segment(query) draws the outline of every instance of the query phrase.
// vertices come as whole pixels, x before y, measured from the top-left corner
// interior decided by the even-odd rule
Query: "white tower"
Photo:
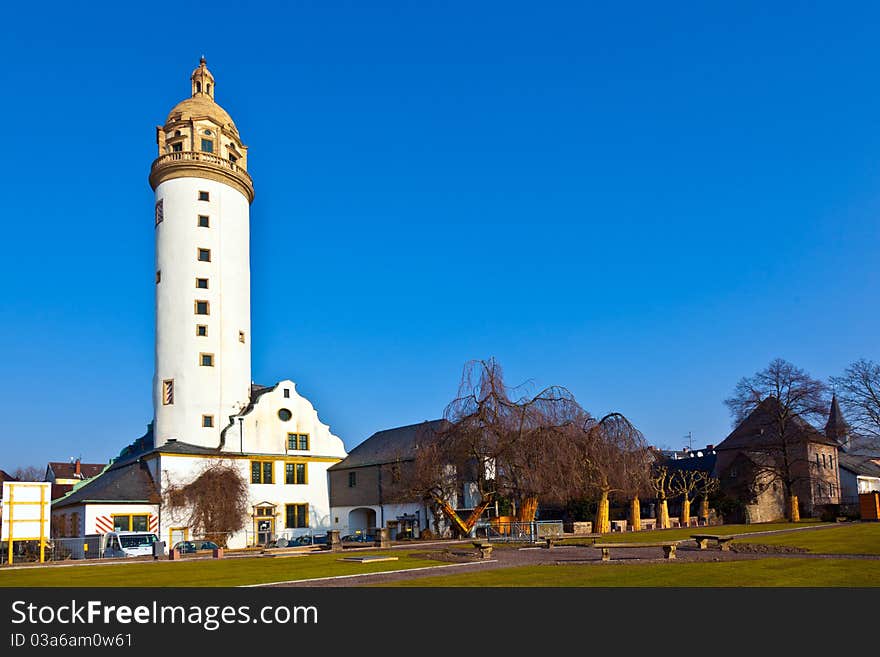
[[[163,126],[157,127],[158,158],[153,162],[149,179],[155,194],[156,266],[156,356],[153,386],[154,418],[154,441],[157,448],[171,439],[206,447],[218,447],[221,431],[249,402],[251,381],[249,227],[249,206],[254,197],[253,183],[247,171],[247,151],[229,114],[214,102],[215,83],[203,57],[192,75],[192,96],[175,105]]]

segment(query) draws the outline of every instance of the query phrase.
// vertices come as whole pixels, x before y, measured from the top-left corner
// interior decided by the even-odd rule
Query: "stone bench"
[[[602,561],[610,561],[610,549],[629,549],[655,547],[662,547],[664,556],[668,561],[676,558],[675,553],[679,541],[664,541],[662,542],[624,543],[594,543],[592,547],[602,550]]]
[[[482,559],[489,559],[493,550],[493,546],[489,543],[485,541],[473,541],[473,546],[479,550],[481,560]]]
[[[735,535],[698,534],[690,536],[695,540],[699,549],[703,550],[707,549],[708,541],[712,540],[715,541],[722,551],[729,551],[730,547],[729,546],[730,541],[734,540]]]

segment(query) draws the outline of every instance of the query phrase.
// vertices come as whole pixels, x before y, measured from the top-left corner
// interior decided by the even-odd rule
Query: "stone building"
[[[774,419],[780,404],[774,397],[767,397],[716,447],[717,457],[715,473],[720,479],[722,492],[742,503],[742,517],[727,519],[749,522],[764,522],[785,518],[788,482],[798,498],[800,513],[804,516],[819,515],[825,506],[840,504],[839,451],[841,447],[833,422],[830,431],[820,431],[798,415],[791,416],[784,436],[780,436]]]

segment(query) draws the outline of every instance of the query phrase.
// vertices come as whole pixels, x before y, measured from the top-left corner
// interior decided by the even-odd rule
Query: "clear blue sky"
[[[217,81],[216,100],[232,114],[245,141],[258,195],[252,207],[253,376],[261,384],[291,377],[350,449],[376,430],[438,417],[455,392],[464,361],[496,356],[513,382],[566,385],[593,414],[617,409],[631,417],[652,443],[679,448],[690,430],[697,445],[721,441],[731,426],[723,401],[738,380],[780,356],[824,379],[861,356],[877,360],[880,205],[880,10],[875,3],[630,3],[611,9],[574,2],[320,2],[229,4],[21,3],[6,9],[0,30],[3,230],[0,395],[3,470],[81,455],[87,461],[105,461],[142,433],[151,416],[154,314],[154,232],[148,170],[156,155],[155,128],[189,91],[189,75],[203,52]]]

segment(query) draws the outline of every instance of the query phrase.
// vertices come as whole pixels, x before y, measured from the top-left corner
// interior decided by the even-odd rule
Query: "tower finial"
[[[202,54],[200,58],[200,65],[205,66],[206,66],[206,58],[204,54]]]

